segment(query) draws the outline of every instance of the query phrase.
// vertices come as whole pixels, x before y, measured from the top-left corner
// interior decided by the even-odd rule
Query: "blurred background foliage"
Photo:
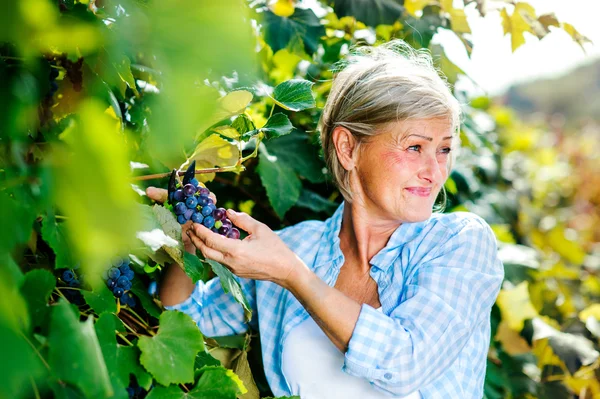
[[[136,387],[134,397],[201,397],[203,388],[223,387],[215,397],[257,398],[271,394],[261,370],[257,332],[242,337],[204,338],[203,348],[189,320],[163,311],[151,288],[165,262],[177,261],[197,279],[210,277],[205,267],[175,253],[167,238],[180,239],[162,214],[153,214],[143,190],[148,185],[166,187],[168,172],[195,160],[203,172],[196,175],[216,194],[221,204],[247,212],[276,229],[308,219],[326,219],[342,200],[324,168],[316,125],[331,85],[332,67],[353,45],[376,44],[400,37],[416,48],[430,48],[437,65],[452,84],[467,77],[431,39],[440,29],[454,32],[469,54],[473,50],[464,7],[473,7],[482,15],[490,11],[483,0],[412,0],[244,1],[239,0],[158,2],[142,0],[23,0],[0,5],[0,178],[0,353],[0,397],[127,397],[126,388]],[[471,97],[468,92],[454,91],[466,112],[461,131],[463,150],[446,186],[446,212],[469,210],[484,217],[496,233],[507,277],[492,313],[492,331],[484,395],[488,398],[600,398],[599,338],[600,334],[600,157],[597,90],[600,79],[596,63],[554,82],[535,82],[510,89],[503,98]],[[529,34],[541,38],[559,28],[567,32],[579,46],[587,40],[573,26],[549,14],[539,16],[527,2],[503,2],[495,7],[515,51]],[[129,255],[137,278],[131,291],[139,303],[126,305],[97,282],[115,258]],[[161,352],[150,343],[172,338],[173,330],[189,343],[187,350],[168,346],[162,352],[173,353],[180,379],[160,369]],[[71,269],[87,284],[70,286],[61,275]],[[135,234],[149,229],[157,227],[150,239]]]

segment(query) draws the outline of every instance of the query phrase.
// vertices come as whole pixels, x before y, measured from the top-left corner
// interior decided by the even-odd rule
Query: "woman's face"
[[[452,134],[451,125],[447,119],[420,119],[388,124],[380,133],[361,145],[351,180],[354,202],[365,207],[369,214],[387,220],[398,222],[416,222],[425,220],[430,217],[436,197],[447,179],[452,143]]]

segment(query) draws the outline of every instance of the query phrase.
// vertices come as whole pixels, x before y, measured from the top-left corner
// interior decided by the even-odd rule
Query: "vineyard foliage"
[[[526,2],[503,2],[490,11],[481,0],[415,0],[329,0],[307,6],[300,1],[180,0],[174,2],[138,0],[24,0],[1,2],[0,15],[0,351],[0,398],[257,398],[271,395],[262,370],[257,332],[231,337],[205,337],[188,315],[163,309],[155,290],[165,265],[177,262],[195,282],[218,275],[224,288],[250,312],[236,279],[223,265],[183,252],[181,228],[169,208],[150,202],[143,190],[150,185],[166,188],[171,169],[184,170],[195,160],[198,180],[215,192],[220,204],[247,212],[276,229],[308,219],[326,219],[341,201],[322,160],[316,123],[331,86],[332,68],[352,46],[401,38],[416,48],[430,48],[437,65],[453,84],[464,74],[432,40],[438,30],[454,31],[469,55],[472,51],[471,34],[464,8],[500,13],[504,31],[516,51],[530,34],[540,38],[560,28],[581,45],[587,40],[573,26],[550,15],[540,15]],[[599,145],[596,132],[563,132],[554,125],[525,123],[487,98],[470,98],[456,90],[466,112],[461,131],[463,150],[446,186],[446,211],[468,210],[484,217],[496,233],[507,277],[492,313],[492,333],[485,387],[485,398],[600,398],[599,368],[600,306],[600,216]],[[126,259],[135,273],[123,295],[107,289],[107,275]]]

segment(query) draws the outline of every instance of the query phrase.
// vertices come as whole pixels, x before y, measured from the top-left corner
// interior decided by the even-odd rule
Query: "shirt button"
[[[384,378],[388,380],[390,380],[392,378],[392,374],[388,372],[389,373],[385,373]]]
[[[386,288],[388,286],[388,282],[384,280],[385,281],[381,281],[379,285],[380,285],[381,288]]]

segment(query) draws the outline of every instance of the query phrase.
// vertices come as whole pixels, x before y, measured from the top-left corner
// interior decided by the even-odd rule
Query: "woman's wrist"
[[[307,286],[316,275],[298,258],[296,260],[290,271],[283,281],[277,283],[289,291],[296,296],[301,291],[303,287]]]

